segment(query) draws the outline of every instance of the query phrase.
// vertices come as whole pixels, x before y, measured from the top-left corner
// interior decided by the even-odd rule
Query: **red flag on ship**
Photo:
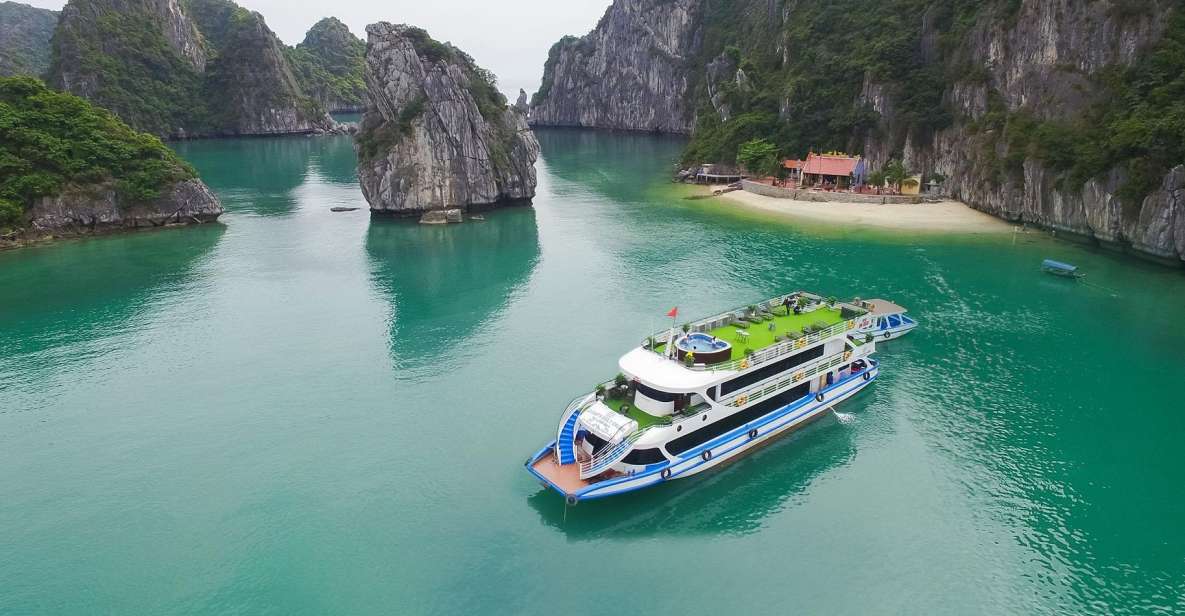
[[[671,318],[675,318],[677,317],[678,309],[679,308],[675,307],[668,312],[666,316]]]

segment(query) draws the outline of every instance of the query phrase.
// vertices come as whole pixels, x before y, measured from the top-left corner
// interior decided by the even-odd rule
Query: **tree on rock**
[[[775,175],[779,166],[776,146],[764,139],[753,139],[741,145],[738,152],[737,163],[753,174],[761,176],[770,176]]]

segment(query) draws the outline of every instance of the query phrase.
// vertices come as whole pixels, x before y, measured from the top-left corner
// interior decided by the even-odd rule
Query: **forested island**
[[[0,233],[1,241],[15,244],[50,236],[212,221],[223,212],[218,198],[198,179],[193,169],[153,135],[135,131],[106,110],[100,109],[79,97],[49,89],[41,81],[28,77],[0,78]]]

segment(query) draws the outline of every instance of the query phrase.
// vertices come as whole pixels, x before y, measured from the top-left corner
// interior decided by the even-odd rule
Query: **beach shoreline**
[[[931,233],[992,234],[1012,232],[1013,227],[1005,221],[974,209],[959,201],[945,200],[933,203],[901,204],[873,204],[838,201],[816,202],[771,197],[740,190],[712,196],[751,211],[772,214],[782,218],[841,226],[850,226]],[[706,187],[709,195],[725,186]]]

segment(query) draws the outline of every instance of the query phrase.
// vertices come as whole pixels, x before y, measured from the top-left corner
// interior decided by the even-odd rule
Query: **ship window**
[[[643,466],[667,461],[667,459],[660,449],[655,448],[651,449],[636,449],[629,452],[623,459],[623,463],[634,465]]]
[[[649,398],[658,402],[672,402],[675,398],[675,394],[658,390],[645,385],[639,381],[636,385],[636,390]]]
[[[666,445],[666,449],[674,455],[678,455],[785,406],[810,394],[810,383],[808,382],[751,406],[734,414],[707,425],[686,435],[673,439]]]
[[[824,344],[812,348],[752,371],[720,385],[720,395],[726,395],[750,385],[774,376],[778,374],[792,369],[811,360],[822,357],[824,350]]]
[[[899,317],[895,316],[886,317],[888,318],[889,327],[898,327],[901,323]]]

